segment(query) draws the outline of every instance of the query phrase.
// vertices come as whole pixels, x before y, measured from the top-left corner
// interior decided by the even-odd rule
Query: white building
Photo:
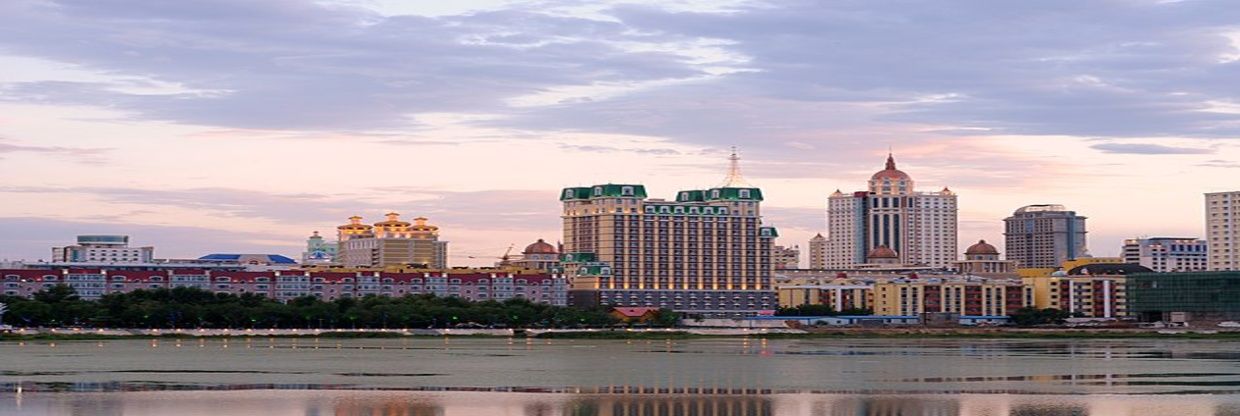
[[[885,169],[874,174],[869,181],[869,190],[845,194],[838,190],[828,198],[828,228],[826,262],[826,268],[848,268],[865,263],[867,253],[879,246],[888,247],[898,255],[898,263],[942,267],[957,259],[957,196],[947,188],[936,192],[915,192],[914,183],[910,176],[896,168],[894,158],[889,154]]]
[[[1208,267],[1208,245],[1205,240],[1190,238],[1178,238],[1157,237],[1153,238],[1125,239],[1122,251],[1123,263],[1139,264],[1160,273],[1175,272],[1205,271]]]
[[[1232,221],[1240,210],[1240,191],[1205,193],[1206,236],[1208,241],[1208,252],[1209,270],[1216,271],[1229,271],[1240,270],[1240,250],[1238,246],[1236,222]]]
[[[81,263],[118,264],[153,263],[153,247],[128,247],[129,237],[124,235],[79,235],[77,239],[77,245],[52,248],[52,263]]]

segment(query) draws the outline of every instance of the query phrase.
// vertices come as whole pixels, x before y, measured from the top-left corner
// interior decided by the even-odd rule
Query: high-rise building
[[[800,251],[799,246],[787,247],[777,245],[772,248],[772,262],[776,270],[796,269],[800,268]]]
[[[827,239],[820,233],[819,233],[809,240],[809,268],[818,270],[825,269],[827,265],[826,259],[827,251]]]
[[[751,315],[776,308],[775,292],[772,286],[773,266],[771,255],[776,229],[762,225],[760,204],[763,199],[762,191],[745,183],[739,172],[739,160],[734,153],[731,158],[732,170],[724,185],[709,189],[680,191],[674,200],[648,199],[644,186],[635,184],[611,184],[566,188],[562,191],[564,271],[571,280],[573,304],[580,306],[601,305],[668,308],[681,312],[711,316]]]
[[[1027,206],[1017,209],[1012,216],[1005,219],[1005,233],[1007,260],[1016,260],[1019,268],[1058,268],[1068,261],[1087,256],[1086,233],[1086,218],[1066,209],[1063,205],[1042,204]]]
[[[1240,218],[1240,191],[1227,192],[1205,193],[1206,234],[1209,247],[1208,251],[1209,271],[1229,271],[1240,270],[1240,233],[1233,219]]]
[[[95,263],[118,264],[153,263],[153,247],[129,247],[129,237],[125,235],[79,235],[76,245],[52,248],[52,263]]]
[[[1205,240],[1190,238],[1176,238],[1157,237],[1147,238],[1126,239],[1122,248],[1123,263],[1139,264],[1156,272],[1181,272],[1204,271],[1208,269],[1208,246]]]
[[[439,234],[438,227],[428,224],[426,218],[416,218],[412,224],[399,219],[399,213],[386,213],[387,220],[370,225],[361,223],[362,218],[357,216],[350,217],[350,223],[337,227],[339,243],[338,262],[347,267],[373,267],[378,268],[392,266],[421,265],[431,269],[447,269],[447,242],[438,240]]]
[[[335,261],[338,250],[338,243],[332,242],[328,242],[320,235],[318,231],[314,231],[311,236],[307,239],[306,250],[302,256],[302,264],[329,264]]]
[[[867,254],[879,246],[887,247],[896,253],[900,264],[944,267],[957,258],[957,196],[947,188],[934,192],[915,192],[913,179],[907,174],[897,169],[894,157],[889,155],[885,168],[871,176],[868,190],[846,194],[838,190],[828,198],[828,232],[825,265],[829,268],[848,268],[867,263]]]

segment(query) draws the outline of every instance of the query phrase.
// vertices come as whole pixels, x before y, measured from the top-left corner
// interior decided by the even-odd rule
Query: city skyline
[[[1204,238],[1203,193],[1235,190],[1240,96],[1216,85],[1235,85],[1240,58],[1239,11],[1223,2],[1063,3],[1057,7],[977,4],[944,16],[933,3],[908,5],[718,2],[509,3],[485,1],[414,6],[384,1],[182,4],[148,7],[131,4],[14,1],[0,6],[0,90],[0,193],[0,259],[39,259],[79,234],[125,234],[167,259],[221,252],[279,253],[297,258],[312,230],[327,235],[350,214],[394,211],[432,219],[453,244],[451,265],[483,265],[507,247],[560,236],[558,190],[597,183],[642,183],[656,199],[720,180],[730,145],[739,146],[748,180],[764,191],[764,222],[781,230],[776,244],[806,246],[811,236],[827,231],[823,213],[830,192],[855,188],[881,166],[889,146],[923,189],[949,187],[960,196],[959,248],[980,240],[1003,242],[1003,218],[1026,204],[1062,204],[1089,218],[1089,249],[1094,256],[1118,256],[1125,239],[1148,235]],[[1013,14],[1020,23],[1056,18],[1055,31],[1009,29]],[[778,41],[792,35],[804,39],[793,47]],[[216,25],[188,24],[207,15]]]

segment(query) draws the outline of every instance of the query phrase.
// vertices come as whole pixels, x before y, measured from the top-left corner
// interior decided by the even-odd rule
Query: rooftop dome
[[[888,180],[896,181],[901,180],[910,180],[909,175],[902,171],[897,169],[896,166],[893,155],[889,154],[886,164],[885,169],[876,173],[872,176],[871,180],[875,181]]]
[[[872,249],[867,255],[867,259],[895,259],[899,257],[896,252],[890,248],[884,245],[879,245]]]
[[[557,254],[556,247],[546,242],[542,239],[538,239],[536,242],[529,245],[524,249],[523,254]]]
[[[998,249],[984,240],[979,240],[979,242],[969,247],[964,254],[968,255],[998,255],[999,253]]]

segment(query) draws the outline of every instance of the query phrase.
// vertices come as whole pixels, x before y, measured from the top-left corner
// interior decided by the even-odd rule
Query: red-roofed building
[[[380,296],[398,296],[429,294],[444,297],[454,296],[473,301],[503,300],[523,298],[532,302],[563,306],[567,305],[567,281],[562,275],[545,273],[486,272],[463,270],[403,273],[367,271],[359,272],[283,271],[255,272],[224,270],[170,268],[164,269],[89,269],[44,268],[0,270],[4,295],[28,297],[41,290],[60,284],[71,285],[85,299],[95,299],[107,293],[129,292],[142,289],[193,287],[218,293],[257,294],[284,301],[304,296],[312,296],[327,300],[349,297]]]

